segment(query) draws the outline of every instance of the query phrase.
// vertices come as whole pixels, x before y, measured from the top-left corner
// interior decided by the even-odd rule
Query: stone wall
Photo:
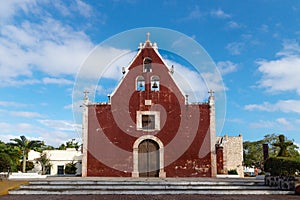
[[[226,135],[223,137],[217,137],[217,144],[222,147],[223,147],[223,163],[224,173],[226,173],[230,170],[237,170],[238,173],[240,177],[244,177],[243,166],[243,141],[241,133],[239,136],[230,136]]]

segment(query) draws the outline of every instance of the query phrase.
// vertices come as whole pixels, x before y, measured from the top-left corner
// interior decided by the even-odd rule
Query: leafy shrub
[[[294,158],[288,157],[271,157],[267,159],[265,163],[265,170],[266,172],[270,172],[272,176],[294,176],[296,172],[299,172],[300,170],[300,157],[292,157]]]
[[[5,153],[0,153],[0,172],[7,172],[9,168],[10,168],[13,163],[9,155]]]
[[[34,163],[31,161],[27,161],[26,164],[26,171],[32,170],[34,167]],[[18,165],[18,170],[21,171],[22,171],[23,161],[21,161],[19,167]]]
[[[233,175],[238,175],[238,173],[236,169],[231,169],[233,170],[228,170],[228,174]]]
[[[67,164],[66,165],[65,170],[65,174],[76,174],[77,166],[76,168],[76,163],[72,162]]]

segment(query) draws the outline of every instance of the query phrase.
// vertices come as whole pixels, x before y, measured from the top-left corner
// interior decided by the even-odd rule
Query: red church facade
[[[215,116],[214,95],[210,95],[208,103],[188,103],[188,95],[184,94],[173,79],[174,68],[167,65],[159,53],[156,44],[152,44],[148,38],[145,43],[141,45],[137,54],[124,72],[124,76],[115,90],[109,97],[108,103],[91,103],[86,96],[84,103],[83,116],[83,145],[82,176],[123,177],[215,177],[217,170],[215,146],[216,142],[215,127]]]

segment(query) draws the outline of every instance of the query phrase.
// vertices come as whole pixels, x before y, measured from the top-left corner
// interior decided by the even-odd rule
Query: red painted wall
[[[220,174],[224,174],[224,160],[223,151],[223,147],[219,146],[217,146],[216,149],[217,166],[217,173]]]
[[[128,68],[129,70],[114,93],[111,97],[111,104],[89,105],[88,134],[87,148],[88,152],[87,161],[87,176],[103,176],[126,177],[130,176],[133,169],[133,143],[140,137],[144,135],[153,135],[161,140],[164,146],[164,168],[167,177],[192,177],[211,176],[210,140],[209,131],[210,118],[209,107],[208,103],[193,105],[185,105],[185,98],[173,80],[169,71],[161,59],[152,48],[144,48]],[[160,111],[160,130],[148,132],[148,131],[137,130],[137,111]],[[160,79],[159,83],[160,87],[160,91],[151,91],[150,79],[153,75],[157,75]],[[146,84],[146,91],[136,91],[136,80],[137,76],[143,76]],[[143,59],[149,56],[152,60],[152,72],[143,72]],[[145,105],[145,100],[151,100],[152,105]]]

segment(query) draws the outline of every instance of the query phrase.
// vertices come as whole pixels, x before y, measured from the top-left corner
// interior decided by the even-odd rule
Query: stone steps
[[[281,191],[275,188],[264,186],[263,181],[245,181],[241,180],[237,181],[224,181],[220,180],[208,181],[193,181],[181,180],[175,181],[174,179],[170,180],[149,181],[133,180],[128,181],[123,179],[121,180],[108,181],[102,180],[98,181],[94,180],[60,180],[38,181],[32,181],[16,190],[9,191],[9,194],[50,194],[58,195],[59,194],[81,195],[94,194],[283,194],[294,194],[294,191]]]

